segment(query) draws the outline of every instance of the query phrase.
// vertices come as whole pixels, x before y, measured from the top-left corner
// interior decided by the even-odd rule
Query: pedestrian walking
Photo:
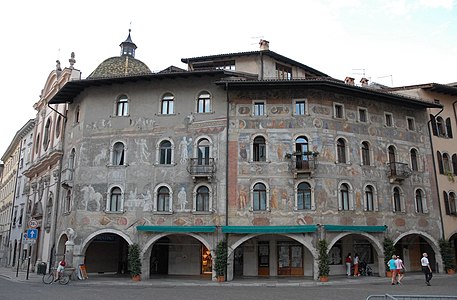
[[[432,278],[432,271],[428,258],[428,254],[424,252],[421,261],[422,270],[425,276],[425,281],[428,286],[431,286],[430,281]]]
[[[346,272],[347,276],[351,276],[351,268],[352,262],[351,253],[348,253],[348,254],[345,261],[346,267]]]
[[[400,257],[401,256],[397,256],[395,261],[397,274],[397,284],[401,284],[401,280],[403,279],[405,275],[404,273],[406,270],[406,269],[402,260]]]
[[[360,276],[359,269],[359,257],[358,253],[355,253],[353,262],[354,268],[354,277]]]
[[[391,284],[394,285],[395,285],[397,281],[396,282],[397,273],[395,261],[396,261],[396,255],[392,255],[392,258],[388,261],[387,265],[391,273]]]

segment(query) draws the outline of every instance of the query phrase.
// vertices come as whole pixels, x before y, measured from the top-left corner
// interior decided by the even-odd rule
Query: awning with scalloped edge
[[[285,233],[306,233],[313,232],[317,231],[317,225],[298,225],[296,226],[222,226],[222,232],[225,233],[270,233],[274,234]]]
[[[142,225],[135,228],[139,231],[152,232],[167,232],[188,233],[208,233],[215,232],[216,230],[216,226],[171,226],[149,225]]]

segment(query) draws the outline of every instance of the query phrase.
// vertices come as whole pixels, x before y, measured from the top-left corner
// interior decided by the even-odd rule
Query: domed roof
[[[131,30],[129,28],[129,33],[127,39],[119,45],[121,48],[121,55],[118,57],[113,57],[109,58],[104,61],[87,77],[92,79],[97,78],[102,78],[113,77],[126,76],[148,74],[152,73],[148,66],[139,60],[135,59],[135,51],[137,47],[133,42],[130,34]]]
[[[107,59],[100,64],[87,78],[92,78],[90,79],[99,78],[114,77],[135,75],[150,74],[152,73],[148,66],[142,62],[130,56],[124,55],[126,56],[112,57]]]

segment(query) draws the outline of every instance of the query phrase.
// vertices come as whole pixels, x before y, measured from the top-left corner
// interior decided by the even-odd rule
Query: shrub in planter
[[[328,244],[326,240],[320,240],[318,244],[318,252],[319,250],[318,259],[318,274],[321,281],[327,281],[330,269],[329,265],[330,263],[328,252]]]
[[[444,239],[440,239],[439,242],[440,251],[445,271],[448,273],[452,273],[453,270],[454,272],[456,267],[455,263],[455,260],[451,246],[449,241],[448,241]]]
[[[133,245],[129,245],[128,254],[128,267],[132,278],[138,278],[136,279],[137,281],[141,273],[141,265],[142,267],[140,256],[140,249],[138,244],[131,244]]]

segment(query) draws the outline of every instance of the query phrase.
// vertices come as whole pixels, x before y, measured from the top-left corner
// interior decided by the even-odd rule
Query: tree
[[[330,262],[328,252],[328,244],[326,240],[320,240],[318,244],[318,249],[319,253],[318,258],[318,269],[319,277],[327,277],[329,274],[330,268],[329,266]]]
[[[444,266],[445,271],[448,272],[448,270],[455,270],[455,260],[450,243],[450,242],[444,239],[440,239],[439,242],[440,251],[442,258],[442,259]]]
[[[395,253],[395,249],[393,241],[390,238],[386,237],[385,237],[383,241],[384,260],[385,265],[386,267],[389,261]]]
[[[225,276],[226,268],[227,264],[227,244],[225,240],[221,240],[218,244],[216,250],[215,265],[216,277]]]
[[[128,258],[129,270],[132,277],[136,276],[141,274],[141,268],[142,266],[140,256],[140,250],[139,245],[135,243],[136,244],[129,245],[128,254]]]

